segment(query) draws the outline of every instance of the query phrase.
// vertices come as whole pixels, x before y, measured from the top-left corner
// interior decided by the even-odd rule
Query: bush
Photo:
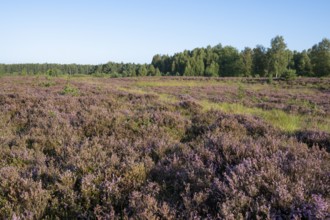
[[[62,91],[61,92],[62,95],[67,95],[78,96],[79,94],[79,89],[73,86],[74,85],[66,84]]]
[[[282,75],[282,78],[287,81],[291,81],[295,79],[296,79],[297,75],[296,74],[296,70],[290,69],[286,70]]]
[[[268,84],[273,84],[273,75],[271,74],[269,74],[267,81]]]
[[[98,77],[102,78],[107,76],[107,74],[103,73],[102,73],[96,72],[98,73],[93,73],[92,76],[97,77]]]
[[[51,69],[47,70],[46,74],[49,76],[56,77],[60,74],[60,71],[57,69]]]
[[[118,73],[114,73],[109,76],[112,78],[118,78],[122,76],[122,75]]]

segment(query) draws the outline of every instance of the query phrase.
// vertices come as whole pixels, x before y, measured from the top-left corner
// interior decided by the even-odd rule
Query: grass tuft
[[[235,103],[217,103],[211,102],[207,100],[200,101],[200,103],[205,111],[213,109],[222,111],[227,113],[236,114],[257,116],[262,118],[262,119],[285,132],[290,132],[288,133],[294,132],[298,130],[307,129],[311,127],[315,127],[320,130],[330,132],[329,124],[327,122],[314,124],[310,117],[297,114],[290,114],[285,112],[281,110],[274,109],[270,110],[265,110],[258,108],[253,108],[247,107],[241,104]]]

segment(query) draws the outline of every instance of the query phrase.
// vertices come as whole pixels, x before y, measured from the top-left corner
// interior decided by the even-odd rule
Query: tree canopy
[[[164,75],[179,76],[215,76],[226,77],[230,76],[259,77],[266,77],[270,76],[279,77],[287,75],[288,71],[292,74],[295,73],[300,76],[317,76],[319,77],[330,76],[330,40],[326,38],[311,48],[300,52],[289,50],[282,36],[277,36],[270,40],[270,49],[258,44],[255,48],[245,48],[241,51],[232,46],[223,46],[219,44],[212,47],[198,48],[177,53],[171,56],[167,55],[156,54],[152,59],[150,64],[121,63],[109,62],[105,64],[95,65],[61,64],[0,64],[0,74],[18,74],[25,75],[46,74],[54,76],[64,74],[92,74],[96,75],[103,74],[107,74],[114,77],[156,76]]]
[[[313,71],[317,76],[330,76],[330,40],[328,39],[324,39],[319,43],[315,45],[314,45],[310,51],[311,62]]]

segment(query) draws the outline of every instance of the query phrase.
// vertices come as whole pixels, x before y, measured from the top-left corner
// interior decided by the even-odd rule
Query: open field
[[[266,79],[242,78],[193,78],[161,77],[127,78],[57,77],[36,76],[32,77],[2,76],[0,83],[0,219],[16,218],[29,219],[112,219],[116,218],[161,219],[249,219],[286,218],[324,219],[330,216],[330,79],[303,78],[288,82],[275,80],[269,85]]]

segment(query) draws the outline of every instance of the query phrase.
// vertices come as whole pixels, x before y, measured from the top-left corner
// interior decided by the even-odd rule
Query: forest
[[[269,49],[259,44],[254,48],[247,47],[240,51],[236,48],[232,46],[223,46],[219,44],[213,47],[209,46],[205,48],[197,48],[177,53],[171,56],[158,54],[153,57],[150,64],[119,63],[109,62],[105,64],[95,65],[61,64],[0,64],[0,74],[34,75],[39,74],[47,74],[53,76],[65,74],[71,75],[76,74],[102,75],[107,74],[112,77],[158,76],[192,76],[235,77],[277,77],[293,78],[297,76],[312,77],[325,77],[330,76],[330,40],[325,38],[321,41],[310,48],[302,51],[291,51],[287,46],[282,36],[276,36],[271,40]]]

